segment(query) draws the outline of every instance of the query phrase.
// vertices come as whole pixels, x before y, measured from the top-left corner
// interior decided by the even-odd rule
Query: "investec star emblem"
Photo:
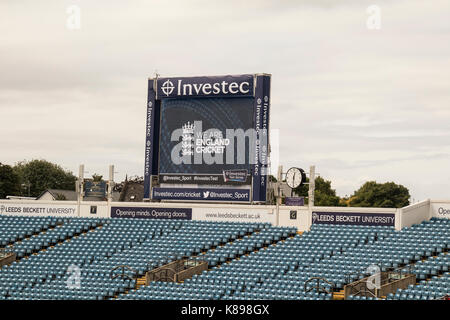
[[[173,92],[174,88],[174,84],[169,80],[168,80],[164,82],[161,87],[163,93],[167,96],[168,96]]]

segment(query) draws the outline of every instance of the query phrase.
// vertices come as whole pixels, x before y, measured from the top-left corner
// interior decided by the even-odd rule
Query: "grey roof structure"
[[[51,189],[47,189],[39,195],[36,199],[36,200],[40,200],[45,193],[50,193],[54,199],[55,200],[57,200],[59,196],[63,196],[65,201],[76,201],[77,199],[77,195],[76,191],[70,190]],[[97,197],[85,197],[84,196],[83,201],[103,201],[105,200]],[[119,201],[120,193],[121,192],[113,192],[112,197],[112,201]]]

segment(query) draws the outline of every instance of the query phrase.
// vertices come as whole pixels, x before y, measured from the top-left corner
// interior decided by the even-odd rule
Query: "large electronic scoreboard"
[[[149,79],[148,88],[144,182],[144,200],[243,202],[264,203],[267,197],[267,176],[269,153],[270,74],[244,74],[239,75],[163,78]]]

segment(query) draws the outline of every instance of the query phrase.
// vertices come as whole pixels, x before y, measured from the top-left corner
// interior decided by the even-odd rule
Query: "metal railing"
[[[349,295],[356,296],[363,296],[367,297],[369,296],[377,298],[376,291],[376,287],[372,290],[367,287],[367,282],[362,280],[359,280],[358,282],[349,285],[350,289],[350,291]]]
[[[0,248],[0,259],[4,258],[8,256],[13,253],[14,253],[13,249],[12,248],[4,247],[2,248]]]
[[[177,273],[178,272],[174,269],[169,267],[164,267],[160,270],[152,273],[154,277],[152,280],[155,281],[174,282],[175,282],[175,278],[174,277]]]
[[[114,279],[119,277],[123,279],[126,279],[133,280],[137,278],[137,272],[129,266],[125,265],[120,265],[115,267],[110,271],[110,275],[111,279]],[[128,275],[130,274],[125,273],[125,269],[127,269],[132,272],[132,276]],[[119,269],[122,269],[122,271],[123,272],[114,274],[114,270],[115,271]]]
[[[381,263],[378,265],[373,265],[378,268],[379,272],[374,273],[370,274],[369,272],[363,273],[350,273],[346,275],[347,281],[347,285],[350,289],[349,295],[357,296],[355,295],[364,296],[370,296],[377,297],[377,289],[378,289],[387,284],[403,279],[412,274],[413,265],[410,264],[405,266],[396,268],[392,267],[386,267],[384,271]],[[372,289],[368,289],[367,283],[368,277],[378,277],[379,283],[377,283],[377,286]],[[356,277],[359,280],[352,280]]]
[[[332,282],[327,280],[327,279],[320,277],[311,277],[311,278],[304,282],[304,289],[305,293],[311,291],[315,289],[317,293],[323,293],[332,294],[334,287],[335,289],[335,284]],[[331,286],[331,291],[327,290],[326,286],[321,286],[320,283],[322,281]],[[308,284],[312,282],[316,280],[316,285],[312,286],[313,287],[308,288]]]

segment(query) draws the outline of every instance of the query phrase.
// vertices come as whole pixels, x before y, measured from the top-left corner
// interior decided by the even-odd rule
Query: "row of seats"
[[[431,257],[426,260],[420,260],[415,263],[412,271],[416,276],[417,280],[425,280],[431,276],[435,276],[442,273],[449,271],[450,260],[450,256],[446,253],[441,253],[435,257]]]
[[[394,293],[389,294],[387,297],[388,300],[432,300],[440,298],[445,296],[450,293],[450,272],[446,272],[442,275],[435,275],[428,281],[420,281],[420,283],[416,285],[410,285],[406,290],[399,289]]]
[[[254,234],[247,235],[237,241],[229,242],[223,246],[215,248],[204,253],[199,254],[198,258],[202,260],[207,261],[210,266],[214,266],[236,258],[248,253],[250,253],[257,249],[276,243],[282,239],[285,239],[296,234],[296,228],[266,228]]]
[[[330,299],[330,294],[318,294],[312,291],[305,293],[303,284],[306,278],[296,286],[283,286],[283,277],[288,275],[300,278],[300,274],[296,275],[293,273],[301,273],[303,269],[312,262],[345,250],[351,246],[369,241],[372,235],[369,228],[360,228],[344,226],[339,226],[334,229],[335,234],[328,232],[329,225],[317,225],[312,228],[311,232],[305,232],[303,236],[295,235],[294,229],[284,228],[267,228],[258,233],[252,234],[223,247],[208,251],[204,255],[199,255],[199,259],[206,259],[211,262],[210,258],[215,256],[216,250],[224,258],[229,258],[228,253],[235,249],[242,250],[248,245],[249,241],[256,239],[267,239],[262,242],[263,247],[242,256],[238,259],[233,259],[228,263],[223,263],[219,266],[213,266],[211,270],[186,280],[183,284],[176,285],[164,284],[163,290],[154,290],[154,285],[143,287],[126,295],[121,295],[118,299],[176,299],[185,297],[186,292],[197,292],[202,299],[248,299],[249,297],[261,299]],[[210,286],[215,286],[221,290],[210,291]],[[270,282],[269,279],[278,279],[277,283]],[[320,244],[316,249],[312,244]],[[290,236],[284,240],[283,236]],[[350,231],[351,236],[347,236]]]
[[[56,226],[36,235],[23,240],[18,243],[14,243],[11,249],[16,253],[18,258],[22,258],[31,254],[55,245],[60,242],[64,241],[89,230],[100,225],[100,221],[86,221],[72,220]]]
[[[382,235],[376,241],[363,244],[359,244],[342,253],[334,255],[317,263],[313,263],[309,266],[310,276],[318,276],[333,277],[333,281],[337,283],[342,283],[356,280],[364,277],[369,274],[368,266],[377,266],[383,270],[394,267],[395,268],[404,266],[422,260],[450,249],[450,227],[449,220],[439,219],[432,219],[418,225],[414,225],[409,228],[405,228],[398,232],[390,230],[388,234]]]
[[[61,224],[68,220],[63,218],[47,217],[35,217],[13,216],[8,216],[0,215],[0,247],[5,247],[23,239],[47,230]]]
[[[0,296],[21,299],[41,299],[46,296],[29,291],[29,288],[51,288],[58,289],[59,294],[55,296],[60,299],[69,299],[74,292],[66,283],[76,274],[68,272],[68,267],[80,268],[81,289],[77,293],[84,292],[91,299],[99,298],[94,294],[90,293],[92,286],[91,280],[96,280],[101,289],[97,291],[102,297],[115,294],[122,290],[122,286],[112,280],[109,273],[111,269],[95,268],[101,261],[107,260],[114,255],[130,250],[148,238],[157,237],[175,228],[178,223],[167,221],[135,221],[131,219],[107,219],[104,224],[93,232],[85,233],[29,257],[13,263],[0,270]],[[96,223],[103,222],[96,219],[89,219],[90,223]]]
[[[398,232],[392,227],[336,225],[314,224],[309,231],[297,236],[295,228],[274,227],[266,223],[239,223],[177,220],[113,218],[109,219],[41,217],[37,218],[0,216],[0,226],[6,230],[9,223],[13,228],[0,238],[4,247],[13,248],[21,259],[0,269],[0,299],[120,299],[215,299],[238,300],[254,299],[313,300],[332,299],[331,291],[341,288],[347,283],[358,279],[368,274],[369,265],[377,265],[383,268],[414,264],[413,271],[421,282],[407,289],[388,296],[387,299],[434,299],[449,292],[448,259],[450,220],[434,218]],[[163,282],[154,282],[136,290],[136,276],[141,277],[148,271],[186,256],[192,256],[208,262],[210,269],[179,284]],[[320,284],[325,292],[319,293],[313,288],[318,282],[308,281],[312,276],[327,279]],[[126,265],[131,267],[112,271],[115,266]],[[349,299],[373,299],[354,296]],[[433,280],[426,281],[431,275]]]
[[[244,233],[239,231],[243,228],[239,223],[228,223],[227,227],[229,231],[234,231],[234,235],[227,238],[228,242],[223,243],[224,247],[213,247],[198,255],[198,260],[207,260],[212,257],[214,252],[219,252],[223,258],[229,258],[228,253],[228,248],[232,248],[232,251],[237,250],[237,256],[241,247],[250,239],[254,240],[255,249],[262,248],[267,243],[272,243],[275,238],[289,235],[293,233],[293,228],[279,228],[271,227],[268,224],[252,227]],[[136,291],[131,292],[126,295],[120,295],[118,299],[169,299],[173,296],[173,299],[183,297],[186,292],[197,292],[197,296],[192,297],[192,299],[198,298],[201,299],[212,299],[220,297],[217,292],[209,291],[203,285],[214,285],[213,283],[197,285],[192,279],[196,279],[196,275],[191,279],[188,279],[181,285],[173,287],[176,292],[167,293],[169,289],[156,292],[146,292],[152,290],[152,286],[142,288]],[[173,241],[176,239],[180,240],[179,234],[183,234],[186,240],[184,245],[189,244],[192,237],[196,238],[195,234],[195,230],[188,236],[183,229],[179,232],[175,233],[173,238],[169,237]],[[214,222],[204,222],[205,225],[212,229],[207,233],[203,230],[204,234],[209,234],[214,237],[216,227]],[[170,239],[160,239],[165,246],[177,245],[177,242],[167,241]],[[157,248],[157,244],[152,244],[144,250],[142,253],[148,255],[150,248]],[[219,257],[219,262],[224,263]],[[248,226],[252,224],[245,224]]]
[[[371,255],[379,253],[378,247],[390,251],[396,247],[392,260],[399,265],[409,263],[418,258],[428,258],[432,254],[447,251],[448,230],[446,221],[434,219],[423,224],[407,228],[398,233],[391,227],[332,226],[314,225],[310,232],[286,240],[264,249],[249,254],[221,266],[187,280],[181,285],[173,286],[169,293],[165,287],[161,290],[153,290],[151,285],[135,291],[130,295],[122,295],[121,299],[176,299],[186,297],[186,292],[192,291],[202,293],[204,299],[331,299],[331,294],[309,291],[315,283],[311,282],[304,288],[306,281],[314,276],[323,277],[333,282],[333,286],[322,283],[323,289],[341,288],[346,283],[368,274],[366,268],[379,260]],[[347,277],[338,270],[342,267],[349,271],[357,270],[356,278]],[[217,286],[222,290],[208,294],[207,288],[212,285]],[[330,261],[337,261],[351,257],[348,263],[333,265]],[[413,250],[411,245],[415,239],[420,247]],[[372,297],[354,297],[354,299],[372,300]],[[231,252],[226,245],[223,252]],[[204,257],[215,256],[205,252]],[[383,268],[396,265],[387,263]],[[406,245],[402,245],[399,241],[406,241]],[[428,241],[433,236],[435,241]]]
[[[70,262],[82,267],[81,277],[81,287],[77,292],[77,296],[81,299],[101,299],[110,298],[129,290],[134,287],[135,282],[129,282],[125,285],[119,285],[122,280],[118,277],[112,281],[110,271],[116,266],[126,264],[134,270],[127,274],[132,277],[135,271],[140,277],[148,270],[172,261],[192,252],[200,252],[214,246],[214,242],[232,241],[244,235],[269,226],[265,225],[244,224],[236,223],[221,224],[209,222],[189,222],[157,220],[112,219],[100,229],[71,240],[68,245],[64,243],[58,253],[63,254],[71,258],[80,257],[81,260]],[[71,274],[58,273],[49,276],[31,286],[15,287],[7,293],[8,298],[19,299],[72,299],[74,292],[66,284],[72,278]],[[67,267],[70,263],[60,255],[58,259]],[[43,270],[51,262],[41,261]],[[41,253],[31,256],[41,258]],[[199,231],[203,232],[202,237],[198,237]],[[101,248],[102,252],[95,252]]]

